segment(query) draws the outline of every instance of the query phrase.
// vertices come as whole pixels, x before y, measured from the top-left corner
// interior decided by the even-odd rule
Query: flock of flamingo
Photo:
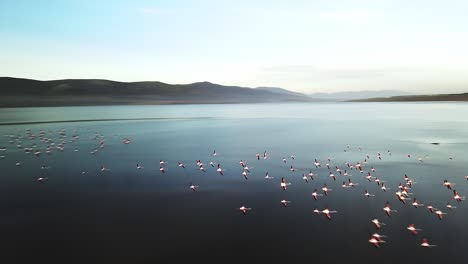
[[[65,129],[59,130],[59,143],[47,136],[53,133],[40,130],[38,134],[33,133],[30,129],[26,129],[26,133],[22,135],[4,135],[10,138],[8,142],[23,150],[25,154],[39,156],[44,153],[50,155],[54,151],[63,152],[67,143],[72,143],[81,138],[76,134],[68,138]],[[352,182],[351,171],[356,171],[367,179],[369,183],[375,182],[384,193],[391,189],[380,178],[373,175],[377,168],[368,164],[371,158],[370,154],[366,154],[361,162],[353,164],[346,162],[341,168],[337,165],[330,164],[332,159],[328,157],[324,162],[314,159],[312,168],[327,168],[329,180],[336,181],[338,176],[343,177],[341,188],[354,188],[360,184]],[[430,204],[425,205],[418,202],[413,193],[409,192],[412,188],[415,181],[405,174],[395,193],[397,200],[404,204],[416,208],[425,206],[430,214],[434,214],[441,221],[447,213],[440,208],[434,207]],[[371,235],[368,241],[376,248],[380,248],[381,244],[386,242],[382,239],[386,236],[377,233],[386,225],[377,218],[370,220],[377,231]],[[206,164],[199,160],[195,160],[197,170],[207,173],[207,166],[214,168],[221,176],[225,173],[220,164],[212,161]],[[453,195],[452,200],[460,203],[466,198],[453,188],[454,184],[444,179],[440,186],[449,190]],[[313,200],[325,199],[332,190],[325,183],[321,189],[321,191],[315,188],[311,194]],[[95,154],[105,147],[106,140],[103,135],[96,133],[93,138],[99,145],[89,154]],[[316,209],[312,211],[318,215],[324,215],[327,219],[332,220],[332,215],[339,212],[328,208]],[[248,180],[251,170],[244,160],[240,160],[239,164],[242,176]],[[23,139],[30,140],[38,139],[47,146],[42,150],[36,143],[29,147],[23,147]],[[388,218],[398,211],[391,208],[391,203],[387,201],[382,209]],[[303,173],[302,178],[306,184],[318,176],[310,169],[308,174]],[[291,184],[283,176],[279,182],[279,190],[285,192]],[[405,228],[415,236],[419,236],[420,229],[412,222]],[[429,243],[428,239],[423,237],[420,241],[420,246],[426,248],[437,246]],[[159,173],[166,173],[166,160],[159,159]],[[243,204],[237,209],[244,215],[254,209]],[[265,150],[262,156],[258,152],[255,156],[256,160],[271,159]],[[377,194],[371,194],[365,187],[361,194],[369,200]],[[7,147],[0,147],[0,160],[6,159]],[[189,190],[195,192],[199,191],[200,186],[189,182]],[[40,183],[45,183],[50,178],[41,176],[35,179]],[[274,181],[273,177],[266,171],[264,179],[268,181]],[[292,202],[284,199],[279,201],[285,208]],[[448,211],[457,208],[449,202],[445,204]],[[124,144],[131,144],[131,138],[125,138],[120,141]],[[177,166],[184,170],[187,166],[178,160]],[[288,164],[289,172],[296,172],[296,167]],[[288,159],[284,157],[277,162],[288,163]],[[382,160],[383,155],[377,151],[377,159]],[[135,169],[140,170],[145,167],[138,163]],[[110,169],[102,165],[100,171],[109,171]],[[351,146],[345,145],[344,152],[348,151]],[[424,162],[423,157],[418,157],[417,162]],[[215,157],[219,154],[214,150],[211,156]],[[17,161],[16,166],[21,167],[22,163]],[[289,155],[291,160],[295,159],[295,155]],[[48,166],[44,165],[40,169],[48,169]],[[412,158],[412,154],[407,154],[407,158]],[[362,151],[362,147],[358,147],[358,151]],[[386,155],[391,155],[390,149]],[[73,151],[80,151],[76,147]],[[83,170],[82,175],[88,172]],[[468,176],[463,177],[468,181]]]

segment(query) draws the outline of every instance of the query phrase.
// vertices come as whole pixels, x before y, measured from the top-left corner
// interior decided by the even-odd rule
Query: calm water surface
[[[453,193],[441,185],[444,179],[448,179],[462,196],[468,195],[468,181],[463,178],[468,172],[468,103],[317,103],[313,104],[273,104],[71,107],[0,109],[0,147],[7,149],[0,152],[1,181],[0,190],[0,238],[3,258],[25,263],[60,260],[66,263],[154,263],[160,260],[198,259],[206,261],[249,260],[326,261],[333,264],[354,260],[380,263],[453,261],[464,263],[468,257],[467,201],[457,202],[452,199]],[[406,173],[414,182],[407,204],[400,203],[395,194]],[[376,230],[371,221],[374,217],[387,224],[379,232],[386,242],[377,250],[367,241]],[[411,204],[413,198],[426,205],[431,204],[446,213],[441,221],[425,207],[414,208]],[[385,193],[374,181],[368,182],[365,176],[372,166],[377,170],[371,173],[384,181],[388,189]],[[320,191],[324,184],[334,190],[314,201],[310,193],[316,188]],[[324,215],[313,214],[313,210],[326,208],[338,211],[329,222]],[[240,160],[244,160],[251,169],[248,180],[241,175]],[[382,209],[387,200],[397,212],[388,217]],[[414,237],[405,227],[412,223],[423,230]],[[345,162],[362,164],[364,173],[347,168]],[[342,183],[349,178],[359,184],[354,188],[341,188]],[[438,247],[428,248],[419,247],[422,236]],[[220,164],[225,172],[222,176],[209,164],[210,160]],[[310,171],[318,176],[306,183],[301,176]],[[292,184],[284,192],[279,185],[282,177]],[[341,176],[334,170],[335,166],[348,170],[349,177]],[[205,163],[206,173],[199,170],[194,162],[200,159]],[[40,155],[25,154],[24,147],[42,151]],[[237,209],[244,204],[253,210],[244,215]],[[257,160],[255,154],[262,154],[266,150],[270,159]],[[159,171],[161,158],[166,161],[166,174]],[[196,193],[189,189],[190,183],[200,186]],[[362,195],[365,189],[376,196],[367,198]],[[313,159],[318,159],[323,167],[315,168]],[[64,146],[63,152],[53,148],[62,142]],[[35,180],[46,176],[49,180],[42,184]],[[279,202],[283,199],[291,201],[286,208]],[[331,170],[338,176],[335,182],[329,175]],[[131,138],[131,144],[122,144],[123,138]],[[264,179],[266,171],[274,178],[269,180]],[[446,206],[448,202],[457,208],[451,211]],[[186,165],[185,169],[177,166],[179,160]],[[46,148],[52,146],[50,155],[45,153]],[[331,169],[325,166],[329,156]],[[288,171],[292,164],[297,171]],[[137,163],[143,166],[139,171],[136,167]],[[100,171],[104,165],[109,171]]]

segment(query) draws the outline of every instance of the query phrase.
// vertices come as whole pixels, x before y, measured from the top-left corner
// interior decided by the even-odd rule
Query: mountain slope
[[[372,98],[381,97],[400,96],[405,95],[409,95],[409,93],[407,92],[395,90],[383,90],[381,91],[363,91],[347,92],[325,93],[317,93],[309,94],[309,96],[316,98],[326,99],[339,100],[352,100]]]
[[[89,79],[72,79],[45,81],[5,77],[0,77],[0,87],[2,96],[0,98],[0,107],[54,106],[85,105],[140,104],[173,104],[196,103],[253,103],[276,102],[303,102],[318,101],[304,95],[288,94],[277,93],[265,90],[260,90],[235,86],[224,86],[207,82],[201,82],[189,84],[168,84],[160,82],[119,82],[107,80]]]
[[[259,90],[267,91],[275,93],[291,95],[300,96],[308,96],[304,94],[303,93],[295,92],[290,91],[283,88],[275,87],[257,87],[254,89]]]
[[[405,96],[383,97],[373,98],[354,100],[348,100],[348,102],[413,102],[436,101],[468,101],[468,93],[463,93],[459,94],[446,94],[424,95],[411,95]]]

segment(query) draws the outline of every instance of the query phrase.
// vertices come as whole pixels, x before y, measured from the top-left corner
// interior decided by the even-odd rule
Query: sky
[[[73,78],[109,79],[119,81],[160,81],[173,84],[181,84],[205,81],[226,85],[282,87],[294,91],[307,93],[370,90],[400,90],[416,93],[445,93],[468,92],[468,0],[423,1],[417,0],[283,0],[238,0],[234,1],[212,0],[123,1],[119,0],[2,0],[0,4],[0,76],[6,76],[46,80]]]

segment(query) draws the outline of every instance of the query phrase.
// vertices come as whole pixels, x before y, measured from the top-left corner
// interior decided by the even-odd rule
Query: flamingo
[[[350,187],[354,187],[358,185],[360,184],[358,183],[353,183],[351,179],[349,177],[348,179],[348,186]]]
[[[451,190],[452,189],[451,184],[452,183],[447,180],[444,180],[442,185],[447,187],[447,189]]]
[[[385,193],[387,189],[391,189],[390,188],[386,188],[386,186],[384,184],[383,182],[381,188]]]
[[[289,201],[282,199],[284,200],[279,201],[284,205],[282,206],[286,207],[288,203],[291,203],[291,201]]]
[[[407,230],[409,230],[413,235],[417,235],[418,233],[418,231],[422,231],[422,229],[415,228],[415,225],[414,224],[410,224],[407,228]]]
[[[442,210],[436,210],[435,212],[437,215],[440,221],[441,220],[442,220],[444,214],[445,214],[447,213],[440,211]]]
[[[244,170],[242,173],[242,175],[246,178],[244,179],[248,179],[248,175],[246,171]]]
[[[329,208],[325,208],[325,209],[321,211],[324,215],[325,214],[328,219],[331,220],[331,213],[337,213],[337,211],[335,210],[329,210]]]
[[[43,183],[48,180],[48,177],[40,177],[36,179],[38,182]]]
[[[199,168],[200,171],[206,172],[205,167],[204,169],[203,165],[200,165]]]
[[[220,168],[220,164],[218,164],[217,167],[217,172],[218,172],[222,175],[223,175],[223,171],[221,167]]]
[[[374,181],[378,184],[377,185],[381,186],[380,185],[381,181],[377,176]]]
[[[328,195],[328,191],[332,191],[332,189],[329,189],[325,183],[323,188],[322,186],[322,190],[325,196],[327,196]]]
[[[337,172],[340,174],[342,174],[340,167],[339,169],[338,166],[337,166],[335,167]]]
[[[434,208],[430,203],[427,207],[430,212],[433,213],[434,213],[434,209],[437,209],[435,208]]]
[[[371,222],[374,224],[377,229],[380,229],[382,225],[385,225],[385,223],[380,222],[377,218],[376,219],[372,219]]]
[[[367,188],[364,193],[364,196],[368,197],[372,197],[376,195],[370,194],[367,190]]]
[[[429,244],[427,239],[426,238],[422,238],[420,246],[423,247],[429,248],[430,247],[435,247],[436,245]]]
[[[239,161],[239,162],[242,167],[245,167],[245,162],[242,160]]]
[[[451,210],[456,208],[457,207],[453,206],[449,203],[447,203],[446,207],[450,209]]]
[[[345,181],[343,181],[342,186],[342,188],[349,188],[352,186],[348,186]]]
[[[406,204],[406,200],[410,198],[407,198],[399,191],[395,193],[400,201],[404,204]]]
[[[194,186],[191,182],[189,188],[194,192],[196,192],[198,187],[200,186],[195,185]]]
[[[281,184],[281,188],[282,186],[283,190],[286,190],[288,184],[289,185],[291,184],[289,183],[287,183],[284,177],[282,177]]]
[[[454,195],[453,198],[454,199],[458,201],[459,202],[460,202],[465,199],[464,195],[463,197],[459,195],[459,193],[455,190],[453,190]]]
[[[414,198],[413,201],[412,205],[416,208],[418,208],[418,206],[424,206],[424,204],[420,204],[418,203],[416,198]]]
[[[267,179],[273,179],[274,177],[269,176],[269,174],[267,171],[266,174],[264,178]]]
[[[252,208],[244,207],[246,206],[241,206],[239,209],[245,216],[246,212],[252,210]]]
[[[384,235],[382,235],[377,233],[373,233],[371,236],[376,238],[377,240],[381,241],[383,237],[387,237]]]
[[[316,168],[321,167],[320,163],[316,160],[318,159],[315,159],[314,162],[314,164]]]
[[[178,166],[184,168],[185,168],[185,165],[183,163],[179,162],[178,161]]]
[[[303,174],[303,175],[302,179],[305,180],[306,183],[308,183],[308,179],[306,174]]]
[[[318,198],[318,196],[322,196],[322,194],[318,194],[317,189],[314,189],[313,193],[312,191],[312,195],[314,198],[314,200],[317,200]]]
[[[374,245],[374,247],[378,248],[380,247],[379,244],[381,243],[385,243],[385,241],[384,240],[380,240],[373,236],[371,236],[371,237],[368,241]]]
[[[387,200],[385,207],[383,209],[387,215],[388,216],[390,217],[391,216],[391,212],[397,212],[397,210],[392,210],[390,206],[390,204]]]

